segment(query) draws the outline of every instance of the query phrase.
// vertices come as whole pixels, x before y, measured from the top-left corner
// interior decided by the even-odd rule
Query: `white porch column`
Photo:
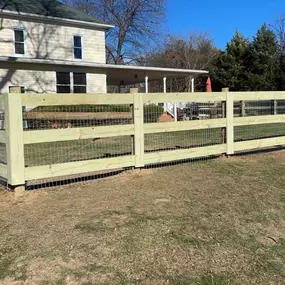
[[[177,115],[177,104],[175,101],[174,106],[174,118],[176,122],[178,118]]]
[[[166,93],[167,93],[166,82],[167,78],[165,76],[163,79],[163,92]],[[167,103],[165,102],[163,103],[164,111],[165,112],[167,112]]]
[[[177,120],[177,102],[176,102],[174,103],[173,104],[173,108],[174,118],[176,122]],[[170,79],[170,91],[172,94],[173,90],[173,81],[171,77]]]
[[[165,76],[163,79],[163,92],[166,93],[167,93],[166,82],[167,78]]]
[[[191,80],[191,92],[194,93],[195,92],[195,88],[194,84],[195,80],[193,77]]]
[[[145,79],[145,93],[148,93],[148,76],[146,76]]]

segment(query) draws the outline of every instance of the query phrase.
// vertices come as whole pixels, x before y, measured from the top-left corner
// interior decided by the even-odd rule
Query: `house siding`
[[[62,26],[46,23],[25,21],[21,20],[19,15],[19,20],[5,18],[2,20],[0,32],[1,46],[0,55],[3,56],[11,57],[15,56],[14,47],[14,34],[13,30],[16,28],[24,29],[25,33],[25,48],[26,52],[24,56],[30,58],[46,59],[69,60],[74,60],[73,49],[73,36],[78,35],[82,36],[83,46],[83,61],[102,63],[106,63],[105,46],[105,31],[85,28],[79,28],[71,26]]]
[[[28,64],[11,63],[5,65],[5,68],[0,69],[0,93],[9,93],[9,86],[20,86],[25,87],[25,93],[56,93],[56,71],[67,72],[79,72],[86,73],[87,79],[87,93],[106,93],[106,75],[96,71],[89,68],[74,68],[49,66]]]

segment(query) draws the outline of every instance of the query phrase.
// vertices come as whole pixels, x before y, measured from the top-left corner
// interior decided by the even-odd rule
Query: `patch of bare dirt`
[[[136,170],[131,170],[122,172],[117,178],[125,180],[130,180],[140,178],[140,177],[144,177],[152,175],[156,172],[155,171],[154,169],[134,169]]]

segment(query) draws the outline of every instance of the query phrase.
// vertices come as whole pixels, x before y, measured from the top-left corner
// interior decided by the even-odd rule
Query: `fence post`
[[[241,106],[241,117],[245,117],[246,116],[245,107],[245,102],[243,101],[240,102]]]
[[[22,101],[22,95],[19,93],[10,93],[5,95],[5,100],[4,104],[5,112],[5,128],[7,141],[6,146],[7,160],[8,184],[12,186],[17,194],[24,190],[25,180],[25,176],[24,151],[23,128]]]
[[[133,93],[133,100],[134,104],[133,111],[134,126],[135,130],[134,141],[135,166],[135,167],[139,168],[144,166],[144,112],[143,95],[142,93],[138,93],[138,89],[133,89],[132,88],[131,93]]]
[[[233,99],[229,91],[229,88],[225,88],[224,91],[225,93],[226,91],[226,133],[227,151],[227,155],[231,155],[234,154],[234,128],[233,124],[234,114],[234,104]]]
[[[222,101],[221,103],[222,111],[222,118],[226,118],[226,101]],[[224,144],[226,144],[226,127],[223,127],[222,130],[222,139]],[[228,89],[226,88],[222,88],[222,92],[227,92]]]

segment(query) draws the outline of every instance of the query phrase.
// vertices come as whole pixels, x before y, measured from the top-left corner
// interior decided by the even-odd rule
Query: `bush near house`
[[[150,123],[157,122],[164,111],[163,107],[152,104],[150,105],[145,105],[144,108],[144,122],[146,123]]]

